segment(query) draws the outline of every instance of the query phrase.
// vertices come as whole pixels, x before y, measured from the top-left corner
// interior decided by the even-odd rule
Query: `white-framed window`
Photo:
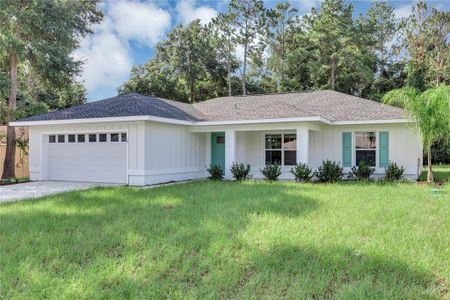
[[[296,144],[296,133],[281,133],[277,134],[265,134],[265,164],[273,163],[277,163],[283,166],[291,166],[296,164],[296,157],[297,153]]]
[[[377,135],[376,131],[366,131],[364,132],[354,132],[355,138],[355,165],[358,166],[361,161],[365,161],[369,165],[375,167],[376,165],[376,151],[377,153],[376,144]]]
[[[127,133],[121,133],[121,142],[127,142]]]
[[[107,135],[106,133],[103,133],[99,134],[99,142],[107,142]]]
[[[110,142],[119,142],[119,133],[111,133],[110,136]]]
[[[89,134],[88,137],[88,141],[91,142],[97,142],[97,134]]]
[[[56,143],[56,136],[54,135],[49,135],[49,143]]]
[[[65,143],[65,135],[58,135],[57,137],[58,143]]]
[[[83,134],[78,134],[77,137],[77,142],[80,143],[84,143],[85,141],[85,135]]]
[[[75,143],[76,139],[76,138],[75,134],[69,134],[68,137],[68,142],[71,143]]]

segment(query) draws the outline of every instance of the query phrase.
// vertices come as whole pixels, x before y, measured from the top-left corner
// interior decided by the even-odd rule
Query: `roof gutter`
[[[12,126],[34,126],[57,125],[82,124],[95,123],[123,122],[146,121],[177,125],[194,126],[207,126],[230,125],[262,124],[273,123],[313,122],[319,122],[328,125],[352,125],[375,124],[386,124],[407,123],[411,122],[407,119],[370,120],[335,121],[331,121],[325,118],[319,116],[307,117],[286,118],[270,119],[248,120],[202,121],[188,121],[152,116],[126,116],[124,117],[89,118],[83,119],[51,120],[35,121],[16,121],[8,123]]]

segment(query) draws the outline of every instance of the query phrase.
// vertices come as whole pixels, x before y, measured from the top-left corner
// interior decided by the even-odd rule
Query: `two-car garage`
[[[106,132],[94,133],[91,132],[87,133],[49,134],[44,137],[47,141],[47,180],[87,181],[92,182],[117,183],[127,183],[127,134],[124,132]]]

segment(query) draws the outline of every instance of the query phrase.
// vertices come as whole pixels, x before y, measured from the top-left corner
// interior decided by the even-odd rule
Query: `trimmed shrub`
[[[329,183],[340,181],[343,175],[343,169],[340,165],[340,164],[333,161],[328,160],[324,160],[326,161],[323,161],[321,166],[318,167],[318,170],[314,172],[314,176],[316,177],[319,182],[331,182]]]
[[[224,171],[222,169],[220,165],[216,164],[214,165],[210,165],[210,167],[206,170],[209,172],[210,176],[209,178],[213,180],[222,180],[224,175]]]
[[[355,177],[357,178],[355,179],[362,180],[369,180],[371,176],[375,171],[375,168],[369,165],[363,160],[361,160],[356,168],[356,166],[355,166],[351,168],[350,178]]]
[[[281,174],[281,168],[279,164],[277,163],[273,163],[275,164],[265,164],[267,165],[263,168],[265,169],[260,170],[267,180],[274,181],[278,180],[278,178]]]
[[[250,165],[248,164],[246,165],[242,163],[238,163],[234,162],[233,163],[230,170],[236,180],[244,180],[249,178],[250,177],[249,172],[250,174]]]
[[[398,181],[402,179],[404,171],[405,171],[404,167],[400,166],[399,166],[394,162],[389,162],[388,166],[385,169],[385,175],[384,179],[388,181]]]
[[[292,168],[291,167],[290,173],[294,175],[296,181],[301,182],[307,182],[311,181],[312,177],[312,170],[310,169],[306,163],[300,163],[298,164]]]

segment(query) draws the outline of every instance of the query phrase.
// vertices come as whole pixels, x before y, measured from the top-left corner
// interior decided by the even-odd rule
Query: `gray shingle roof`
[[[95,118],[129,116],[141,116],[145,115],[189,121],[213,121],[269,119],[301,117],[322,117],[332,121],[390,120],[404,118],[403,110],[392,106],[330,90],[320,91],[278,94],[239,96],[217,98],[193,104],[186,103],[146,96],[135,93],[119,96],[78,106],[60,110],[41,115],[33,116],[20,121],[32,121]]]
[[[189,121],[196,121],[202,119],[201,114],[189,104],[141,95],[137,93],[130,93],[132,94],[121,95],[103,100],[87,103],[82,105],[76,106],[26,118],[20,121],[31,121],[54,120],[75,119],[98,118],[112,117],[135,116],[142,116],[147,115],[166,118]]]

